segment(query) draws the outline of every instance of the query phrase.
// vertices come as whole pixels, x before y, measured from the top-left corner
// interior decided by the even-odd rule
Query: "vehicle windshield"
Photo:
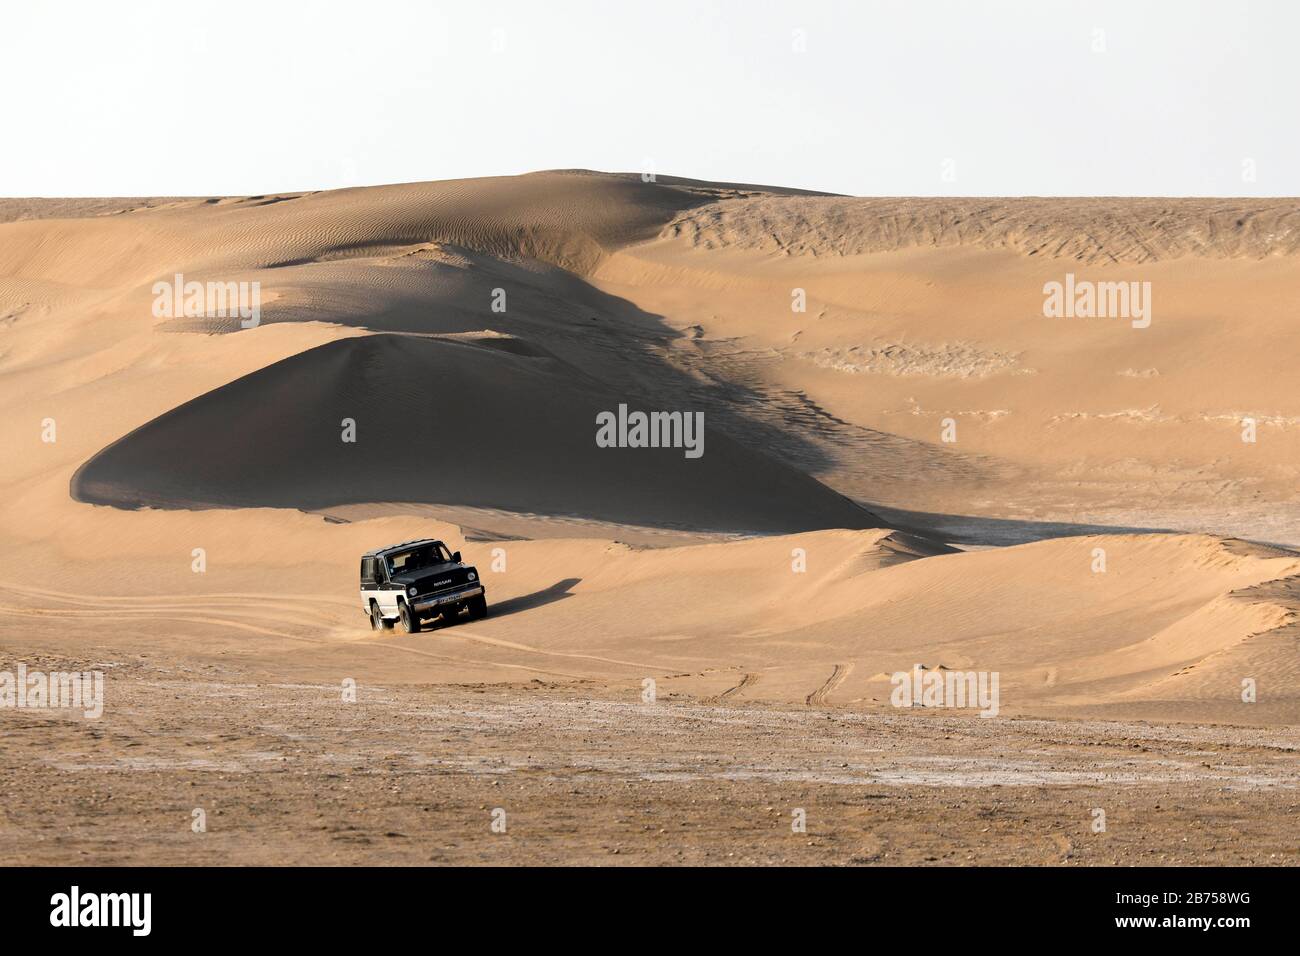
[[[390,575],[399,575],[450,562],[450,555],[446,547],[438,541],[394,553],[386,556]]]

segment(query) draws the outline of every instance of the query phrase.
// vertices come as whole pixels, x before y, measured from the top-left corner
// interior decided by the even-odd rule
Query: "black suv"
[[[445,623],[452,623],[465,610],[471,620],[487,616],[486,591],[475,568],[462,563],[460,552],[451,553],[443,542],[431,538],[388,546],[367,553],[361,558],[360,571],[361,602],[373,629],[377,631],[391,628],[399,619],[406,634],[421,631],[423,620],[441,616]]]

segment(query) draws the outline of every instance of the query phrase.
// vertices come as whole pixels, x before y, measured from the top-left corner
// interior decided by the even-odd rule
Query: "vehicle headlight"
[[[477,577],[475,571],[472,570],[468,572],[467,579],[471,582],[475,581]]]
[[[411,596],[415,596],[417,593],[417,587],[413,585],[408,588],[408,594]]]

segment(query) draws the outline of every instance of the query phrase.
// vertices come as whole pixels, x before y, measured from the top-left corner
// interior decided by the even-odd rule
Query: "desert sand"
[[[1294,813],[1300,693],[1300,399],[1294,386],[1300,216],[1289,200],[860,199],[673,178],[558,171],[512,177],[235,198],[0,201],[0,545],[0,646],[5,658],[107,671],[105,717],[85,723],[5,710],[17,797],[0,820],[4,858],[22,858],[20,833],[42,832],[69,857],[125,839],[150,798],[250,773],[263,800],[310,806],[332,758],[369,776],[418,752],[464,762],[458,798],[480,805],[491,773],[528,788],[526,750],[571,769],[582,746],[547,732],[456,736],[438,729],[483,707],[483,727],[546,726],[536,708],[608,707],[614,736],[665,733],[653,711],[732,729],[698,745],[737,764],[724,778],[682,770],[684,791],[734,805],[736,780],[757,774],[781,808],[812,787],[829,806],[921,788],[933,814],[992,785],[1070,791],[1072,826],[1086,827],[1091,788],[1138,787],[1125,812],[1140,821],[1157,794],[1185,783],[1183,827],[1205,800],[1225,801],[1223,832],[1170,860],[1294,861],[1295,845],[1243,838],[1242,822]],[[415,635],[370,632],[357,595],[357,557],[369,548],[424,536],[440,537],[483,571],[491,616]],[[258,841],[245,804],[239,838],[193,853],[154,835],[126,861],[430,860],[425,850],[384,856],[384,814],[370,813],[356,844]],[[890,674],[916,668],[1000,673],[1001,717],[915,715],[890,706]],[[704,412],[705,451],[597,447],[595,416],[618,407]],[[1044,286],[1068,273],[1086,281],[1150,283],[1150,320],[1044,317]],[[158,317],[154,283],[186,280],[261,283],[261,324],[245,329],[237,316]],[[294,713],[350,679],[364,701],[402,701],[389,746],[355,747],[346,717],[303,728]],[[1039,821],[1019,837],[1030,862],[1151,862],[1141,839],[1082,854],[1049,834],[1056,800],[1015,817]],[[990,862],[990,842],[967,832],[951,854],[840,841],[837,862]],[[817,728],[865,720],[902,750],[824,773],[833,750]],[[1123,777],[1080,740],[1121,748],[1192,725],[1214,729]],[[92,769],[120,804],[74,832],[56,834],[45,799],[74,800]],[[629,785],[664,788],[673,771],[647,751],[643,763],[592,764],[608,800]],[[646,848],[633,828],[572,842],[571,860]],[[929,777],[917,765],[962,748],[932,745],[936,718],[969,743],[975,764],[945,763]],[[660,846],[644,860],[727,861],[723,831],[691,848]],[[557,838],[513,855],[467,849],[434,860],[564,859]],[[315,741],[310,776],[284,772],[298,738]],[[751,847],[738,861],[825,862]],[[801,766],[787,737],[809,741],[818,766]],[[1043,734],[1070,739],[1038,767]],[[641,703],[650,678],[660,703]],[[695,754],[689,734],[670,749]]]

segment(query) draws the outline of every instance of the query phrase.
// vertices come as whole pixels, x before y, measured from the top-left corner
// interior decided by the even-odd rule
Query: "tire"
[[[370,619],[371,630],[378,632],[385,630],[391,629],[393,626],[392,622],[385,620],[376,602],[371,600],[369,620]]]
[[[404,632],[410,634],[419,633],[421,630],[421,624],[418,616],[411,611],[408,604],[404,601],[399,601],[399,607],[400,621]]]
[[[474,620],[481,619],[487,617],[487,607],[485,595],[480,595],[470,599],[467,603],[469,610],[469,619]]]

